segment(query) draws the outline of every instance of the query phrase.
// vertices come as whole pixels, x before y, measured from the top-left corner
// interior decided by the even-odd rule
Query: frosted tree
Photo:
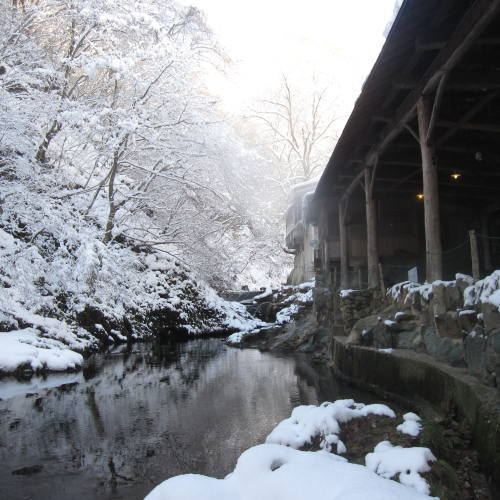
[[[280,180],[284,191],[288,192],[290,185],[306,181],[319,175],[326,164],[329,155],[336,139],[336,124],[338,118],[332,89],[327,86],[318,86],[311,92],[305,93],[298,85],[294,86],[285,75],[279,90],[274,97],[263,101],[261,106],[254,114],[254,118],[262,125],[267,137],[267,141],[277,160],[277,176]]]

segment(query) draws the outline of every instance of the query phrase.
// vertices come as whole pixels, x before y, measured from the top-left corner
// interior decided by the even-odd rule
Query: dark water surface
[[[314,404],[343,397],[353,397],[368,403],[374,398],[342,388],[328,373],[324,373],[305,356],[280,357],[252,349],[241,350],[228,347],[219,339],[201,339],[182,343],[163,345],[139,344],[90,357],[82,373],[35,378],[24,384],[8,378],[0,381],[0,496],[3,500],[32,499],[140,499],[162,480],[178,474],[193,472],[222,478],[232,470],[240,454],[249,447],[264,442],[266,436],[280,420],[289,416],[292,408],[300,404]]]

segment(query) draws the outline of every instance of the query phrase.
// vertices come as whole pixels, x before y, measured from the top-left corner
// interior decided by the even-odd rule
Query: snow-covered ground
[[[318,406],[300,406],[294,409],[291,416],[280,423],[269,435],[265,444],[254,446],[241,455],[233,472],[221,479],[192,474],[173,477],[160,484],[147,496],[146,500],[321,500],[420,500],[429,499],[429,485],[420,474],[428,472],[436,459],[428,448],[416,447],[403,448],[384,441],[376,445],[373,452],[366,454],[365,466],[350,463],[338,454],[345,452],[345,447],[339,438],[340,424],[355,418],[362,418],[372,414],[395,417],[394,412],[384,404],[366,405],[349,400],[339,400],[332,403],[326,402]],[[322,439],[322,450],[313,452],[296,449],[318,437]],[[420,417],[410,412],[404,416],[405,422],[417,422]],[[327,451],[331,444],[336,444],[337,454]]]

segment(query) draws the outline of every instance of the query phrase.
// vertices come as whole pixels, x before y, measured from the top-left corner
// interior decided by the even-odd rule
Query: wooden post
[[[368,280],[368,288],[377,288],[379,285],[378,258],[377,231],[377,227],[376,204],[373,198],[373,193],[374,173],[372,169],[365,166],[364,173],[365,203],[366,207],[367,243],[367,258]]]
[[[479,260],[479,256],[477,238],[475,230],[470,230],[469,233],[471,253],[472,269],[472,275],[475,280],[478,280],[480,277]]]
[[[358,289],[362,289],[362,283],[363,285],[362,278],[362,266],[358,266],[358,277],[357,275],[358,283]]]
[[[378,263],[378,268],[380,279],[380,289],[381,291],[383,296],[387,295],[386,294],[386,290],[385,283],[383,275],[383,269],[381,263]]]
[[[346,222],[347,203],[347,199],[341,199],[338,208],[339,217],[340,259],[340,289],[349,289],[348,259],[348,246]]]
[[[441,243],[440,220],[438,179],[437,165],[435,160],[433,148],[429,147],[426,142],[428,131],[432,105],[429,96],[422,96],[417,104],[417,109],[422,166],[424,205],[425,237],[426,243],[426,278],[427,282],[431,282],[442,279],[442,248]]]
[[[491,258],[491,253],[490,242],[488,238],[489,232],[488,218],[488,214],[484,213],[482,217],[481,224],[481,232],[483,236],[482,239],[482,247],[484,271],[485,273],[489,273],[492,269]]]

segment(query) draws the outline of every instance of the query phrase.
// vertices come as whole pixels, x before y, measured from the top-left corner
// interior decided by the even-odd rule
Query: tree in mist
[[[324,167],[333,148],[336,137],[336,123],[339,117],[335,109],[335,101],[332,95],[332,89],[327,86],[320,87],[316,84],[309,89],[293,85],[285,75],[275,97],[263,101],[261,107],[255,112],[254,117],[261,124],[269,145],[277,161],[277,176],[283,188],[287,193],[291,185],[309,180],[319,175]]]

